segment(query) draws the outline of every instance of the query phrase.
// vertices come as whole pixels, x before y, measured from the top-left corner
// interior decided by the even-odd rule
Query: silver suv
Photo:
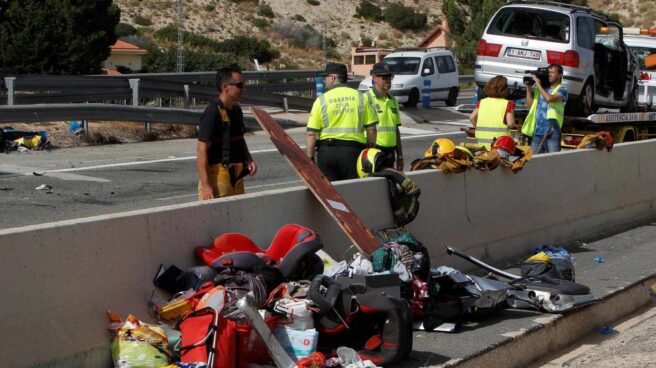
[[[569,94],[566,110],[567,115],[585,116],[594,112],[597,107],[619,108],[623,111],[637,111],[637,84],[639,77],[639,69],[635,57],[624,44],[621,24],[589,8],[545,1],[513,1],[498,10],[489,23],[479,43],[475,68],[475,81],[481,88],[493,77],[499,75],[507,77],[510,86],[516,86],[513,98],[523,98],[526,87],[521,83],[527,71],[553,63],[562,64],[564,71],[563,82]]]

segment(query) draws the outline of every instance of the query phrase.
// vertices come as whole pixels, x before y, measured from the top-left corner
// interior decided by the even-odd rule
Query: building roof
[[[436,36],[440,36],[438,35],[443,32],[442,26],[438,25],[426,36],[422,39],[422,40],[418,45],[418,47],[422,47],[432,39]]]
[[[117,40],[115,44],[110,47],[112,54],[124,54],[145,55],[148,51],[137,46],[121,40]]]

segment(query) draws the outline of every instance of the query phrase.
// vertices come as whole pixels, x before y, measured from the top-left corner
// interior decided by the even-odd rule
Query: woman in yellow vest
[[[510,129],[516,128],[514,113],[515,103],[506,99],[509,93],[506,77],[501,76],[495,76],[484,88],[484,93],[487,97],[478,102],[469,119],[475,128],[475,136],[480,144],[490,149],[491,145],[495,138],[502,136],[510,136]]]

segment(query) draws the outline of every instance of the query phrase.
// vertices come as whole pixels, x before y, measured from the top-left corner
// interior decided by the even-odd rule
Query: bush
[[[208,4],[205,6],[205,10],[208,12],[212,12],[215,11],[216,7],[216,5],[214,4]]]
[[[269,42],[265,40],[259,40],[253,37],[243,36],[237,36],[219,43],[217,50],[224,53],[247,57],[249,59],[257,59],[259,63],[263,64],[271,61],[281,56],[280,55],[279,51],[271,48],[271,46]]]
[[[316,6],[320,5],[320,1],[316,0],[306,0],[306,1],[309,5]]]
[[[240,62],[246,62],[246,60],[241,60],[230,54],[214,53],[204,50],[185,50],[184,59],[184,72],[207,71],[213,71],[225,67],[238,67]],[[148,48],[148,52],[143,59],[142,72],[149,73],[174,72],[177,70],[177,46],[171,46],[162,50],[155,46]]]
[[[299,48],[311,49],[312,48],[322,48],[322,34],[309,24],[300,25],[288,20],[287,20],[274,23],[272,27],[274,31],[278,33],[286,39],[293,46]],[[327,47],[336,47],[336,42],[329,37],[326,37],[326,43]]]
[[[260,29],[264,29],[268,27],[270,25],[269,21],[263,18],[254,18],[252,22],[254,26],[255,26]]]
[[[183,40],[185,45],[187,45],[198,48],[214,49],[218,47],[219,42],[213,39],[200,35],[198,35],[188,31],[183,31]],[[173,42],[177,42],[178,36],[178,28],[175,24],[171,24],[156,31],[155,34],[156,37],[161,40],[165,40]]]
[[[298,14],[296,15],[295,15],[293,19],[300,22],[306,22],[306,20],[302,15]]]
[[[131,25],[126,23],[119,23],[115,28],[115,33],[117,38],[125,37],[126,36],[130,36],[138,33],[137,29]]]
[[[275,15],[270,5],[266,4],[261,4],[258,8],[257,14],[264,17],[270,18],[274,18],[276,16]]]
[[[139,25],[144,26],[148,26],[152,25],[152,21],[150,18],[142,16],[143,15],[136,15],[133,19],[134,22]]]
[[[371,20],[377,22],[383,20],[383,16],[381,8],[367,0],[361,0],[359,4],[356,8],[356,12],[355,16]]]
[[[388,5],[383,12],[384,19],[393,27],[400,30],[416,30],[425,27],[427,23],[427,16],[425,13],[421,13],[410,7],[406,7],[401,4],[393,3]]]

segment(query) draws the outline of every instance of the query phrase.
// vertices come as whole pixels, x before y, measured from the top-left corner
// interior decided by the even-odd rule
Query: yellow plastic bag
[[[138,368],[161,367],[170,364],[172,355],[168,346],[168,339],[165,332],[162,328],[144,323],[140,321],[133,315],[129,315],[124,322],[118,315],[108,312],[108,316],[111,322],[108,329],[113,336],[113,340],[111,345],[112,357],[115,367],[128,368]]]

